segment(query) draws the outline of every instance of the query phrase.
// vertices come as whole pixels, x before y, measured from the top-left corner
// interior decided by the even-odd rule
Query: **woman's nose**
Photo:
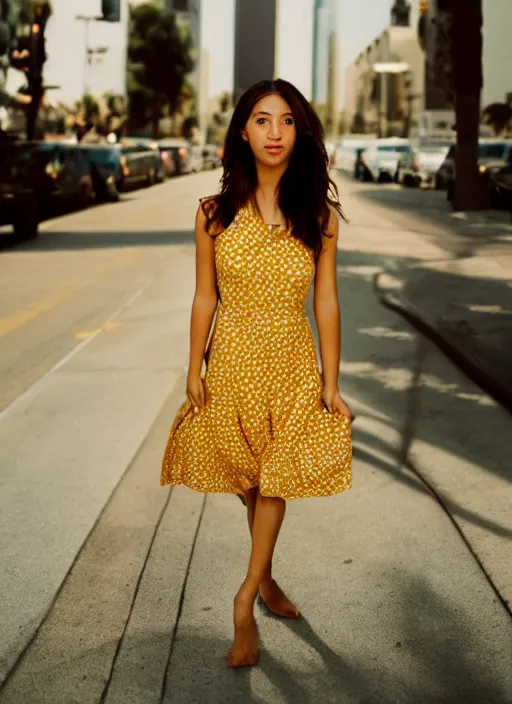
[[[269,137],[272,139],[280,139],[281,137],[281,130],[280,126],[279,121],[275,121],[277,122],[271,122],[270,129]]]

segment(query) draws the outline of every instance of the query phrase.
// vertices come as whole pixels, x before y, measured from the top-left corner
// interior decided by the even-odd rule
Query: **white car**
[[[337,144],[334,156],[334,165],[336,169],[354,174],[356,171],[356,165],[358,161],[358,154],[361,150],[366,149],[375,141],[375,137],[365,138],[358,138],[344,137]]]
[[[364,151],[360,159],[359,178],[364,181],[378,181],[378,182],[395,180],[397,175],[397,170],[399,161],[410,148],[409,140],[401,138],[388,138],[377,140]]]
[[[424,141],[413,145],[400,161],[398,167],[397,180],[401,185],[414,187],[423,185],[432,186],[436,184],[436,175],[444,161],[450,148],[450,144]]]

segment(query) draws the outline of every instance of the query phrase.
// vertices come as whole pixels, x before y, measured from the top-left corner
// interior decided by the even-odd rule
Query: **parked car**
[[[121,152],[118,146],[102,145],[81,145],[80,149],[82,153],[88,161],[90,166],[96,199],[100,202],[108,201],[115,202],[119,199],[118,185],[122,178]]]
[[[42,209],[42,205],[52,186],[46,173],[46,168],[48,161],[48,155],[37,149],[37,145],[24,142],[4,144],[0,147],[0,225],[11,225],[17,238],[25,239],[37,236]]]
[[[509,160],[508,164],[490,175],[492,191],[491,192],[491,203],[493,207],[500,208],[505,208],[512,211],[512,153],[509,153]]]
[[[191,145],[185,138],[167,138],[158,140],[159,149],[162,153],[167,152],[170,158],[174,159],[176,170],[176,175],[202,171],[204,163],[202,149],[200,145]]]
[[[351,173],[358,174],[358,162],[362,152],[370,146],[376,139],[372,137],[368,138],[359,138],[343,137],[337,144],[334,156],[334,165],[337,169]]]
[[[163,157],[159,147],[158,141],[148,137],[133,137],[125,140],[125,144],[130,145],[137,145],[143,147],[145,150],[154,152],[155,162],[155,180],[158,184],[163,181],[166,175]]]
[[[479,171],[481,175],[485,180],[491,192],[491,199],[493,196],[493,176],[507,165],[510,158],[512,147],[512,140],[480,139],[478,147],[478,161]],[[455,181],[455,163],[451,177],[447,182],[447,199],[452,202],[453,198]]]
[[[39,142],[35,148],[48,156],[45,171],[51,185],[50,189],[46,190],[43,205],[44,209],[51,209],[63,207],[85,207],[91,204],[95,198],[93,181],[90,164],[78,146],[72,144],[53,142]]]
[[[431,186],[435,184],[436,175],[449,150],[450,145],[445,143],[438,143],[427,141],[420,141],[419,143],[412,145],[410,149],[402,155],[399,161],[397,169],[397,182],[405,186],[415,187],[424,186]]]
[[[210,169],[214,169],[218,168],[222,165],[221,150],[217,145],[211,144],[205,144],[203,147],[203,166],[204,170]]]
[[[120,146],[121,176],[117,184],[118,190],[125,190],[142,185],[149,186],[155,184],[158,180],[160,170],[164,171],[161,162],[160,152],[141,143],[140,140],[124,140]]]
[[[381,182],[396,179],[397,168],[400,157],[409,150],[410,146],[408,140],[400,138],[386,138],[384,139],[378,139],[367,147],[360,158],[359,179],[366,181],[377,181]]]
[[[454,178],[455,166],[455,144],[452,144],[449,149],[444,159],[436,172],[434,180],[434,185],[437,190],[446,190],[449,182]]]

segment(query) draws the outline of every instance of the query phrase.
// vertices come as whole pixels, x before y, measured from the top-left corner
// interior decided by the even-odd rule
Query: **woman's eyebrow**
[[[264,111],[259,111],[253,114],[255,116],[259,115],[272,116],[271,113]],[[293,116],[292,112],[290,111],[289,111],[282,114],[281,117],[288,116]]]

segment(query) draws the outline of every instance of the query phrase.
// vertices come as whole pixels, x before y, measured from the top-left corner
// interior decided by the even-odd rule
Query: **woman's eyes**
[[[262,125],[267,121],[267,118],[261,117],[256,119],[257,124]],[[294,123],[292,118],[287,118],[282,122],[287,125],[293,125]]]

